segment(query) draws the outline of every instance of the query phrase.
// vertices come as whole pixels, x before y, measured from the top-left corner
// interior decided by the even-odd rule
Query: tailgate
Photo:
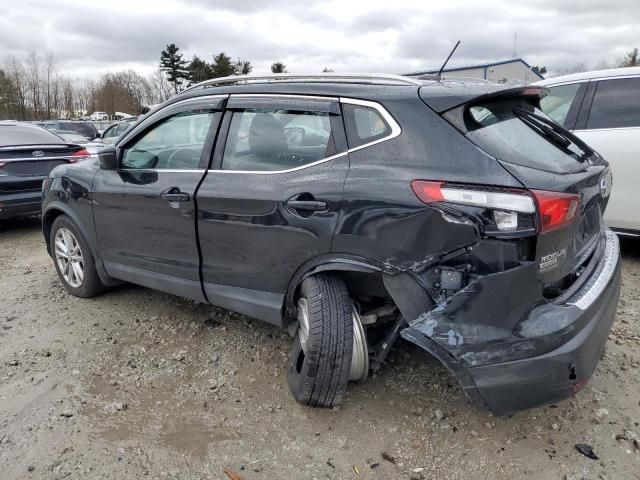
[[[83,147],[73,144],[60,144],[58,145],[35,145],[13,146],[0,148],[0,169],[13,176],[47,176],[57,165],[77,161],[73,154],[83,149]]]
[[[539,96],[523,92],[512,91],[477,98],[444,113],[443,117],[464,133],[469,140],[491,155],[535,197],[539,215],[535,248],[535,258],[538,265],[538,274],[545,296],[552,298],[562,293],[579,276],[584,265],[595,248],[599,234],[605,229],[602,219],[611,188],[611,176],[607,162],[596,152],[575,136],[550,120],[539,108]]]

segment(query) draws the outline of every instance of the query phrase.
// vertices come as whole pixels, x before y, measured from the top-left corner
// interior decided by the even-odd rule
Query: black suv
[[[271,77],[231,77],[197,84],[155,110],[100,155],[100,161],[57,167],[43,186],[43,232],[63,285],[74,295],[88,298],[123,280],[233,310],[288,329],[294,337],[288,372],[289,387],[297,400],[307,405],[331,407],[341,401],[348,381],[361,381],[379,367],[399,336],[420,346],[445,364],[472,401],[501,415],[567,398],[584,386],[596,367],[614,318],[620,290],[620,258],[617,238],[601,223],[612,183],[608,165],[598,154],[538,110],[545,88],[510,88],[466,81],[417,80],[389,75],[305,77],[286,75]]]

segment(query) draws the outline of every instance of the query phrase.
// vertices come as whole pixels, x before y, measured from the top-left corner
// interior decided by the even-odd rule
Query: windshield
[[[569,173],[585,169],[584,158],[588,152],[577,143],[575,137],[567,131],[552,123],[548,124],[551,120],[539,109],[524,98],[510,98],[474,105],[467,109],[464,116],[465,127],[468,131],[467,136],[471,141],[490,154],[503,161],[537,169],[558,173]]]

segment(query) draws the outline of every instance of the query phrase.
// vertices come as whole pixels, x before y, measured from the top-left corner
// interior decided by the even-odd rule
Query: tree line
[[[253,67],[250,61],[238,57],[235,61],[223,51],[213,56],[213,62],[207,62],[196,55],[189,61],[184,59],[179,47],[172,43],[167,46],[161,53],[159,67],[167,76],[168,81],[173,87],[174,93],[178,93],[184,87],[210,79],[236,75],[246,75],[252,72]],[[278,60],[271,65],[271,72],[276,73],[287,73],[286,65]]]
[[[53,53],[48,52],[43,56],[31,51],[23,61],[14,56],[7,57],[0,69],[0,119],[31,120],[38,120],[60,118],[74,118],[89,114],[94,111],[104,111],[111,115],[118,111],[138,115],[145,106],[163,102],[172,96],[173,90],[164,72],[159,69],[149,76],[143,76],[133,70],[105,73],[97,79],[77,78],[62,73],[58,68]]]
[[[163,102],[188,86],[205,80],[232,75],[246,75],[252,72],[253,66],[249,60],[238,58],[234,60],[224,52],[213,55],[211,62],[194,55],[190,61],[184,59],[180,49],[174,44],[169,44],[161,52],[159,66],[152,74],[144,76],[133,70],[106,73],[95,79],[71,77],[59,71],[53,52],[46,52],[43,56],[31,51],[22,61],[14,56],[8,56],[0,67],[0,119],[35,120],[58,118],[75,118],[97,111],[104,111],[111,115],[121,112],[137,115],[147,106]],[[614,62],[603,60],[590,68],[595,70],[618,67],[640,66],[639,48],[635,48]],[[590,70],[585,63],[580,63],[573,66],[558,69],[560,75]],[[278,60],[271,65],[272,73],[286,73],[288,67]],[[542,74],[546,73],[546,67],[534,67]],[[333,72],[326,66],[323,72]]]
[[[638,48],[634,48],[626,53],[624,57],[611,61],[604,58],[595,64],[590,66],[583,62],[581,62],[558,69],[558,74],[562,76],[567,74],[578,73],[594,70],[603,70],[607,69],[640,66],[640,54]]]

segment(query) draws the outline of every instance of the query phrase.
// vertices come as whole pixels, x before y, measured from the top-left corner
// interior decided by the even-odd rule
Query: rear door
[[[119,168],[112,170],[101,170],[95,177],[93,190],[95,223],[100,250],[107,272],[117,278],[203,301],[199,276],[199,259],[195,229],[196,209],[194,195],[207,167],[226,96],[210,96],[183,101],[164,108],[145,120],[118,143]]]
[[[199,214],[198,229],[202,255],[202,270],[205,292],[212,303],[274,323],[280,323],[282,302],[289,281],[296,270],[307,261],[329,252],[341,205],[343,187],[349,166],[338,99],[295,96],[232,95],[227,106],[213,163],[197,193]]]
[[[592,81],[591,92],[585,99],[585,106],[582,111],[574,133],[601,154],[610,163],[613,175],[613,188],[604,219],[607,224],[618,229],[640,230],[640,218],[635,207],[640,203],[640,192],[637,187],[640,181],[640,77],[629,77]]]

